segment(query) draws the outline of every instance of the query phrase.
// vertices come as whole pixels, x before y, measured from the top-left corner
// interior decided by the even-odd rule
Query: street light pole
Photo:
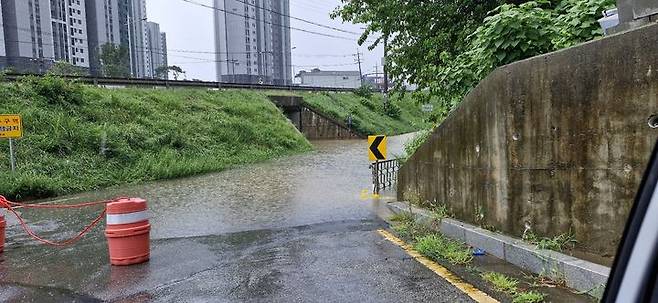
[[[129,56],[130,72],[131,76],[134,76],[133,59],[132,37],[131,33],[132,31],[132,27],[131,22],[130,15],[125,16],[127,17],[126,25],[128,28],[128,42]]]
[[[132,36],[132,32],[134,23],[131,19],[129,13],[126,17],[127,19],[125,24],[128,28],[128,38],[129,58],[129,62],[130,66],[131,76],[135,76],[135,71],[133,66],[134,60],[133,62],[133,57]],[[148,19],[147,18],[143,18],[139,20],[142,22]],[[135,51],[135,56],[136,54],[136,49]]]
[[[291,47],[290,52],[291,56],[290,57],[290,62],[288,62],[292,71],[291,79],[289,80],[292,82],[287,84],[289,85],[294,85],[296,80],[296,75],[295,66],[293,63],[293,50],[297,50],[295,49],[298,47],[295,46]],[[286,80],[288,80],[287,78]]]

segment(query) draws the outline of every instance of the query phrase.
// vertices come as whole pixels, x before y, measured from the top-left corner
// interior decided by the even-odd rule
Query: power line
[[[281,13],[273,10],[258,6],[259,5],[247,3],[246,1],[234,0],[237,2],[242,3],[246,5],[255,7],[255,8],[264,10],[285,17],[320,27],[332,30],[339,32],[351,34],[360,36],[362,34],[354,32],[319,23],[286,14]]]
[[[190,56],[180,55],[173,55],[166,53],[158,51],[154,49],[139,47],[135,47],[135,49],[147,50],[153,54],[162,55],[166,55],[169,57],[175,57],[195,60],[199,61],[189,62],[182,62],[177,64],[196,64],[203,63],[226,62],[238,62],[245,63],[251,60],[242,61],[237,59],[229,60],[220,60],[203,58]],[[348,66],[352,66],[360,63],[361,61],[349,63],[329,64],[298,65],[289,65],[295,67],[329,67]],[[25,57],[23,58],[41,59],[52,60],[54,61],[59,60],[55,57],[42,56],[40,57]],[[19,43],[32,44],[37,42],[27,41],[12,40],[8,40],[5,42]],[[53,44],[45,43],[41,43],[41,45],[56,46]],[[343,57],[351,56],[353,55],[339,55]]]
[[[353,66],[356,64],[354,63],[345,63],[341,64],[326,64],[304,65],[290,65],[288,66],[297,67],[301,67],[305,68],[310,67],[328,67],[349,66]],[[174,64],[200,64],[204,63],[223,62],[229,62],[229,63],[234,61],[241,62],[246,62],[244,61],[239,60],[235,59],[237,60],[203,60],[191,62],[177,62]]]
[[[321,7],[316,5],[316,3],[310,2],[295,1],[291,1],[291,4],[301,7],[305,9],[313,10],[317,12],[326,13],[326,7]]]
[[[345,40],[355,42],[359,40],[351,38],[324,33],[308,30],[295,27],[282,25],[269,22],[263,20],[262,22],[273,26],[277,26],[283,28],[289,28],[289,29],[307,33],[326,37]],[[260,21],[258,19],[247,15],[244,15],[218,8],[191,0],[179,0],[188,3],[195,5],[218,11],[224,12],[224,13],[233,15],[247,19],[251,19],[256,21]]]
[[[256,51],[234,52],[222,52],[197,50],[179,49],[168,49],[168,52],[188,53],[201,54],[237,54],[260,53],[272,53],[272,51]],[[354,54],[300,54],[296,53],[298,54],[293,54],[297,57],[340,57],[344,58],[346,57],[350,57]],[[4,25],[5,28],[12,28],[21,31],[25,32],[32,33],[32,30],[28,28],[18,27],[16,26]],[[32,43],[36,45],[43,45],[56,46],[55,44],[41,43],[35,40],[36,41],[13,41],[20,43]],[[88,39],[83,38],[70,35],[69,38],[72,39],[77,39],[81,41],[87,41],[87,48],[92,48],[88,43]],[[42,30],[40,34],[44,36],[55,37],[55,33],[50,31],[44,31]],[[134,49],[139,50],[149,50],[152,48],[133,46]],[[110,44],[118,45],[114,43]],[[69,45],[73,47],[75,45]],[[83,47],[84,45],[79,46]]]
[[[320,66],[325,67],[346,66],[353,66],[357,64],[355,63],[342,63],[340,64],[327,64],[321,65],[323,64],[307,65],[293,65],[291,66],[300,67],[316,67]]]
[[[168,49],[168,51],[173,52],[185,53],[206,54],[242,54],[265,53],[273,53],[273,51],[256,51],[234,52],[227,52],[205,51],[190,50],[180,49]],[[295,54],[295,56],[304,57],[351,57],[353,54]]]
[[[235,59],[221,60],[201,58],[197,57],[185,56],[175,56],[177,57],[190,59],[199,60],[194,62],[186,62],[186,64],[204,63],[223,62],[242,62],[244,63],[252,61],[250,60],[243,60]],[[301,67],[316,67],[320,66],[324,67],[345,66],[352,66],[358,64],[353,62],[353,63],[326,64],[301,65],[290,65],[288,66]],[[153,52],[160,55],[164,53]]]
[[[181,49],[168,49],[168,52],[188,53],[203,54],[236,54],[259,53],[271,53],[271,51],[267,52],[258,51],[254,52],[225,52],[205,51],[201,51]],[[296,57],[341,57],[343,58],[352,56],[352,54],[344,54],[340,55],[330,54],[295,54]],[[43,42],[39,43],[38,41],[14,41],[13,42],[39,45],[58,46],[56,45]],[[32,29],[14,26],[4,25],[7,27],[26,32],[33,33]],[[137,51],[152,51],[153,47],[144,47],[132,46]],[[45,31],[41,30],[41,35],[46,36],[55,37],[55,33],[50,31]],[[71,35],[70,38],[82,41],[89,41],[87,39]],[[90,49],[93,47],[87,43],[86,47]],[[197,58],[178,56],[184,58],[196,59]],[[246,17],[247,16],[237,14],[240,16]],[[80,47],[84,47],[86,45],[80,45]],[[202,5],[198,3],[192,3],[195,4]],[[177,55],[169,55],[173,57]],[[191,3],[193,2],[182,0]],[[271,25],[280,26],[276,24]],[[75,45],[69,45],[72,47]],[[245,3],[240,1],[238,2]],[[209,7],[204,5],[202,6]]]

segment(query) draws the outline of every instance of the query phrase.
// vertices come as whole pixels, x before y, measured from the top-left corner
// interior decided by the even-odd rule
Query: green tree
[[[155,69],[155,76],[158,78],[166,78],[168,75],[169,71],[169,67],[167,66],[160,66]]]
[[[131,74],[130,69],[130,54],[128,48],[122,45],[121,46],[110,43],[107,43],[101,46],[101,52],[100,57],[103,75],[107,77],[130,77]]]
[[[387,40],[387,68],[392,78],[397,80],[395,89],[399,92],[403,89],[403,80],[418,84],[418,90],[433,89],[438,80],[437,69],[456,57],[468,48],[468,36],[481,24],[487,13],[504,2],[500,0],[440,0],[434,1],[412,0],[408,1],[388,0],[343,0],[342,5],[332,13],[332,17],[355,23],[365,23],[367,27],[359,40],[359,44],[367,43],[370,50]],[[417,94],[420,96],[428,94]]]
[[[362,85],[354,91],[354,94],[363,98],[364,98],[368,99],[372,97],[373,93],[373,88],[372,86],[368,84],[363,84],[365,85]]]
[[[465,52],[476,65],[472,67],[479,79],[483,78],[496,67],[537,55],[557,50],[552,41],[557,38],[558,30],[554,25],[555,19],[553,10],[544,8],[548,1],[531,1],[520,5],[504,4],[492,11],[492,15],[484,19],[483,24],[471,35],[469,51]]]
[[[599,37],[603,35],[603,31],[597,21],[601,16],[603,11],[614,6],[615,0],[564,0],[556,9],[559,16],[557,17],[559,34],[554,43],[559,48],[569,47]]]
[[[88,74],[83,68],[73,65],[68,62],[64,61],[56,61],[52,67],[48,70],[47,74],[51,75],[60,76],[84,76]]]
[[[174,65],[170,66],[168,66],[167,69],[172,72],[174,79],[174,80],[178,80],[180,74],[184,74],[186,73],[181,67]]]
[[[402,92],[404,80],[416,84],[419,88],[414,94],[419,103],[426,103],[428,98],[438,98],[442,103],[440,107],[444,114],[460,102],[466,93],[496,67],[516,61],[593,39],[602,34],[596,21],[602,12],[614,0],[539,0],[533,1],[513,0],[437,0],[433,1],[411,0],[407,1],[385,0],[343,0],[342,5],[333,12],[332,17],[355,23],[363,23],[368,25],[359,40],[359,44],[367,43],[371,49],[387,40],[387,67],[391,75],[396,80],[395,92]]]

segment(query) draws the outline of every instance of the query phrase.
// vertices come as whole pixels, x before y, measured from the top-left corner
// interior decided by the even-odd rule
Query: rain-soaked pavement
[[[154,301],[175,302],[419,302],[472,302],[468,297],[411,258],[396,246],[383,239],[376,231],[387,226],[376,214],[384,209],[377,200],[364,199],[362,192],[371,188],[364,140],[315,142],[316,152],[198,177],[117,188],[57,199],[57,203],[72,203],[104,199],[120,196],[135,196],[147,199],[152,217],[151,262],[129,267],[109,266],[106,243],[101,228],[96,229],[77,245],[62,249],[47,247],[29,240],[10,217],[5,254],[0,254],[0,301],[30,302],[95,301],[140,302]],[[87,211],[20,211],[37,232],[51,239],[61,239],[71,236],[93,218],[99,210]],[[389,139],[389,152],[400,153],[402,143],[409,135]]]

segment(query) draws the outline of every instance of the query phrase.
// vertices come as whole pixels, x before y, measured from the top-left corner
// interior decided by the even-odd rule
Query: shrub
[[[57,105],[81,105],[83,102],[83,86],[76,82],[67,80],[56,76],[48,75],[49,76],[39,77],[29,76],[22,79],[21,83],[25,85],[39,96],[43,98],[48,104]]]
[[[372,87],[368,85],[361,85],[359,88],[354,91],[354,94],[363,98],[369,99],[372,97],[373,93]]]
[[[401,108],[396,104],[390,101],[386,102],[383,108],[384,114],[394,119],[399,119],[401,115]]]
[[[519,5],[505,4],[500,6],[494,10],[496,14],[485,18],[484,23],[472,34],[473,40],[471,54],[477,76],[481,79],[496,67],[555,50],[552,42],[557,36],[552,10],[544,9],[545,1],[530,1]]]
[[[597,21],[601,16],[603,11],[615,5],[615,1],[611,0],[564,0],[556,10],[558,13],[557,24],[559,29],[558,35],[553,42],[557,48],[563,48],[570,47],[577,44],[594,39],[603,35],[603,31]]]
[[[366,107],[371,110],[377,110],[377,104],[374,102],[369,98],[361,97],[359,101],[360,104]]]
[[[423,130],[417,133],[413,139],[409,141],[404,144],[405,156],[407,158],[412,156],[415,152],[427,139],[431,135],[432,131],[431,129],[426,129],[428,130]]]

